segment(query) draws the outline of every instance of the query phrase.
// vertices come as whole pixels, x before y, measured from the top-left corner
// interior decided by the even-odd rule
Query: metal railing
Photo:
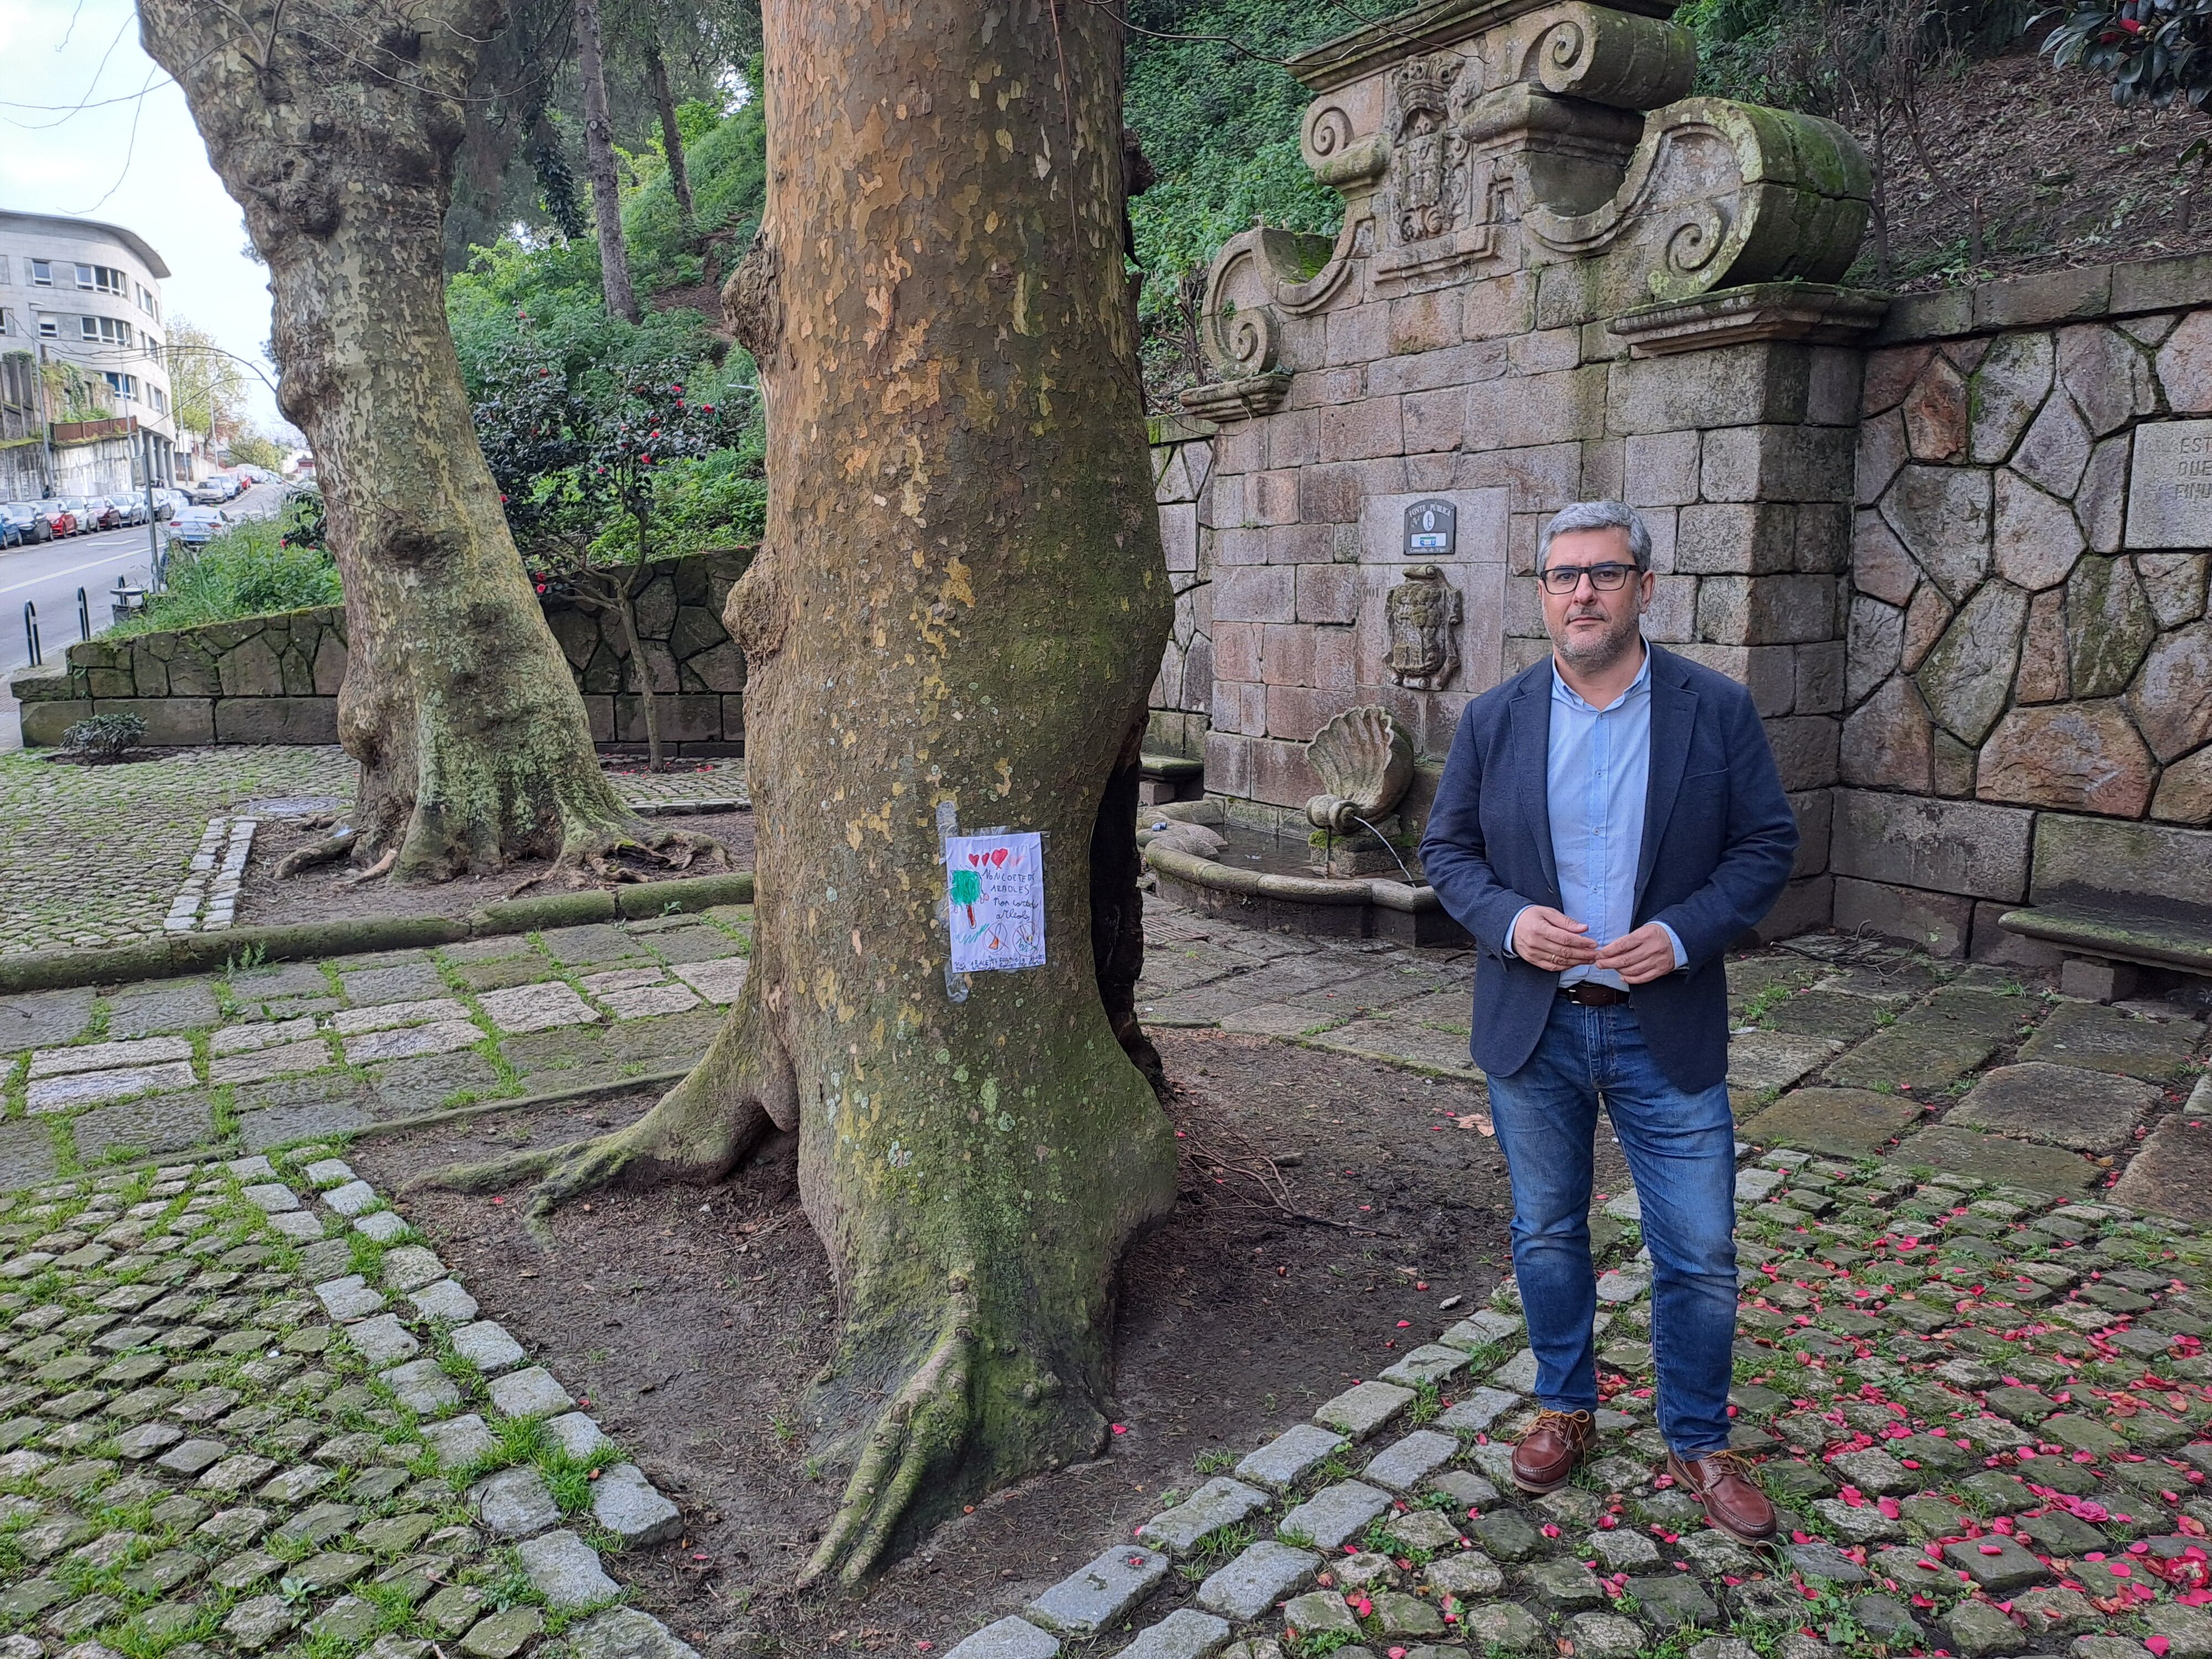
[[[39,626],[33,601],[26,601],[23,607],[24,626],[29,666],[42,666],[43,659]]]
[[[88,605],[85,588],[80,585],[76,591],[76,603],[81,641],[88,641],[92,636],[89,618]]]

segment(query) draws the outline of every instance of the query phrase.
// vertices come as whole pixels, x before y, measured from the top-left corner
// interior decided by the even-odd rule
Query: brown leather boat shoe
[[[1563,1413],[1543,1408],[1534,1425],[1516,1446],[1510,1463],[1515,1485],[1529,1495],[1540,1495],[1564,1486],[1595,1446],[1596,1436],[1593,1416],[1589,1412]]]
[[[1778,1520],[1771,1503],[1751,1477],[1747,1467],[1735,1454],[1725,1451],[1692,1460],[1670,1453],[1667,1468],[1677,1482],[1703,1503],[1710,1524],[1741,1543],[1760,1547],[1772,1541],[1778,1532]]]

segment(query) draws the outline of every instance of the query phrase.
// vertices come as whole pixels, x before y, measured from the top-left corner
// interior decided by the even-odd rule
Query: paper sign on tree
[[[945,843],[953,971],[968,972],[1036,967],[1046,963],[1042,839],[1036,831],[947,838]]]

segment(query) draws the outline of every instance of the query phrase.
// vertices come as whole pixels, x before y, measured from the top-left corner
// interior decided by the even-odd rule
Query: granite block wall
[[[157,744],[337,743],[337,700],[348,665],[343,607],[333,606],[69,646],[64,661],[14,679],[26,746],[57,744],[69,726],[95,713],[132,712],[148,721],[148,742]],[[726,594],[750,560],[743,549],[658,562],[635,600],[648,674],[658,696],[664,741],[674,754],[742,754],[744,664],[720,621]],[[594,741],[605,750],[642,749],[645,738],[641,699],[632,691],[628,649],[618,616],[583,605],[559,589],[544,597],[546,617],[582,691]]]
[[[2212,623],[2205,615],[2212,541],[2212,260],[2181,259],[2035,277],[1898,301],[1866,362],[1856,462],[1844,727],[1833,848],[1837,921],[1978,956],[2041,962],[2051,953],[2002,932],[1996,918],[2025,900],[2101,895],[2140,906],[2212,907]]]

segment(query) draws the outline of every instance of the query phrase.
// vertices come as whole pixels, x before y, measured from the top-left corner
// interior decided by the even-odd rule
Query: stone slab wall
[[[1996,917],[2023,901],[2094,892],[2212,908],[2212,623],[2206,616],[2208,550],[2212,548],[2212,260],[2181,259],[2044,276],[1898,301],[1866,362],[1856,465],[1846,700],[1832,852],[1838,924],[1917,939],[1942,951],[2038,962],[2050,954],[2002,932]]]
[[[343,608],[325,607],[112,641],[98,639],[69,647],[65,663],[14,680],[26,746],[56,744],[67,726],[95,713],[131,712],[147,720],[149,744],[330,744],[337,741],[337,701],[348,663]],[[724,755],[743,753],[744,658],[721,625],[722,604],[750,557],[744,550],[660,562],[635,599],[638,620],[665,744],[677,754]],[[641,699],[634,692],[621,620],[556,592],[544,599],[547,619],[576,676],[597,744],[609,750],[642,747],[645,738]]]

